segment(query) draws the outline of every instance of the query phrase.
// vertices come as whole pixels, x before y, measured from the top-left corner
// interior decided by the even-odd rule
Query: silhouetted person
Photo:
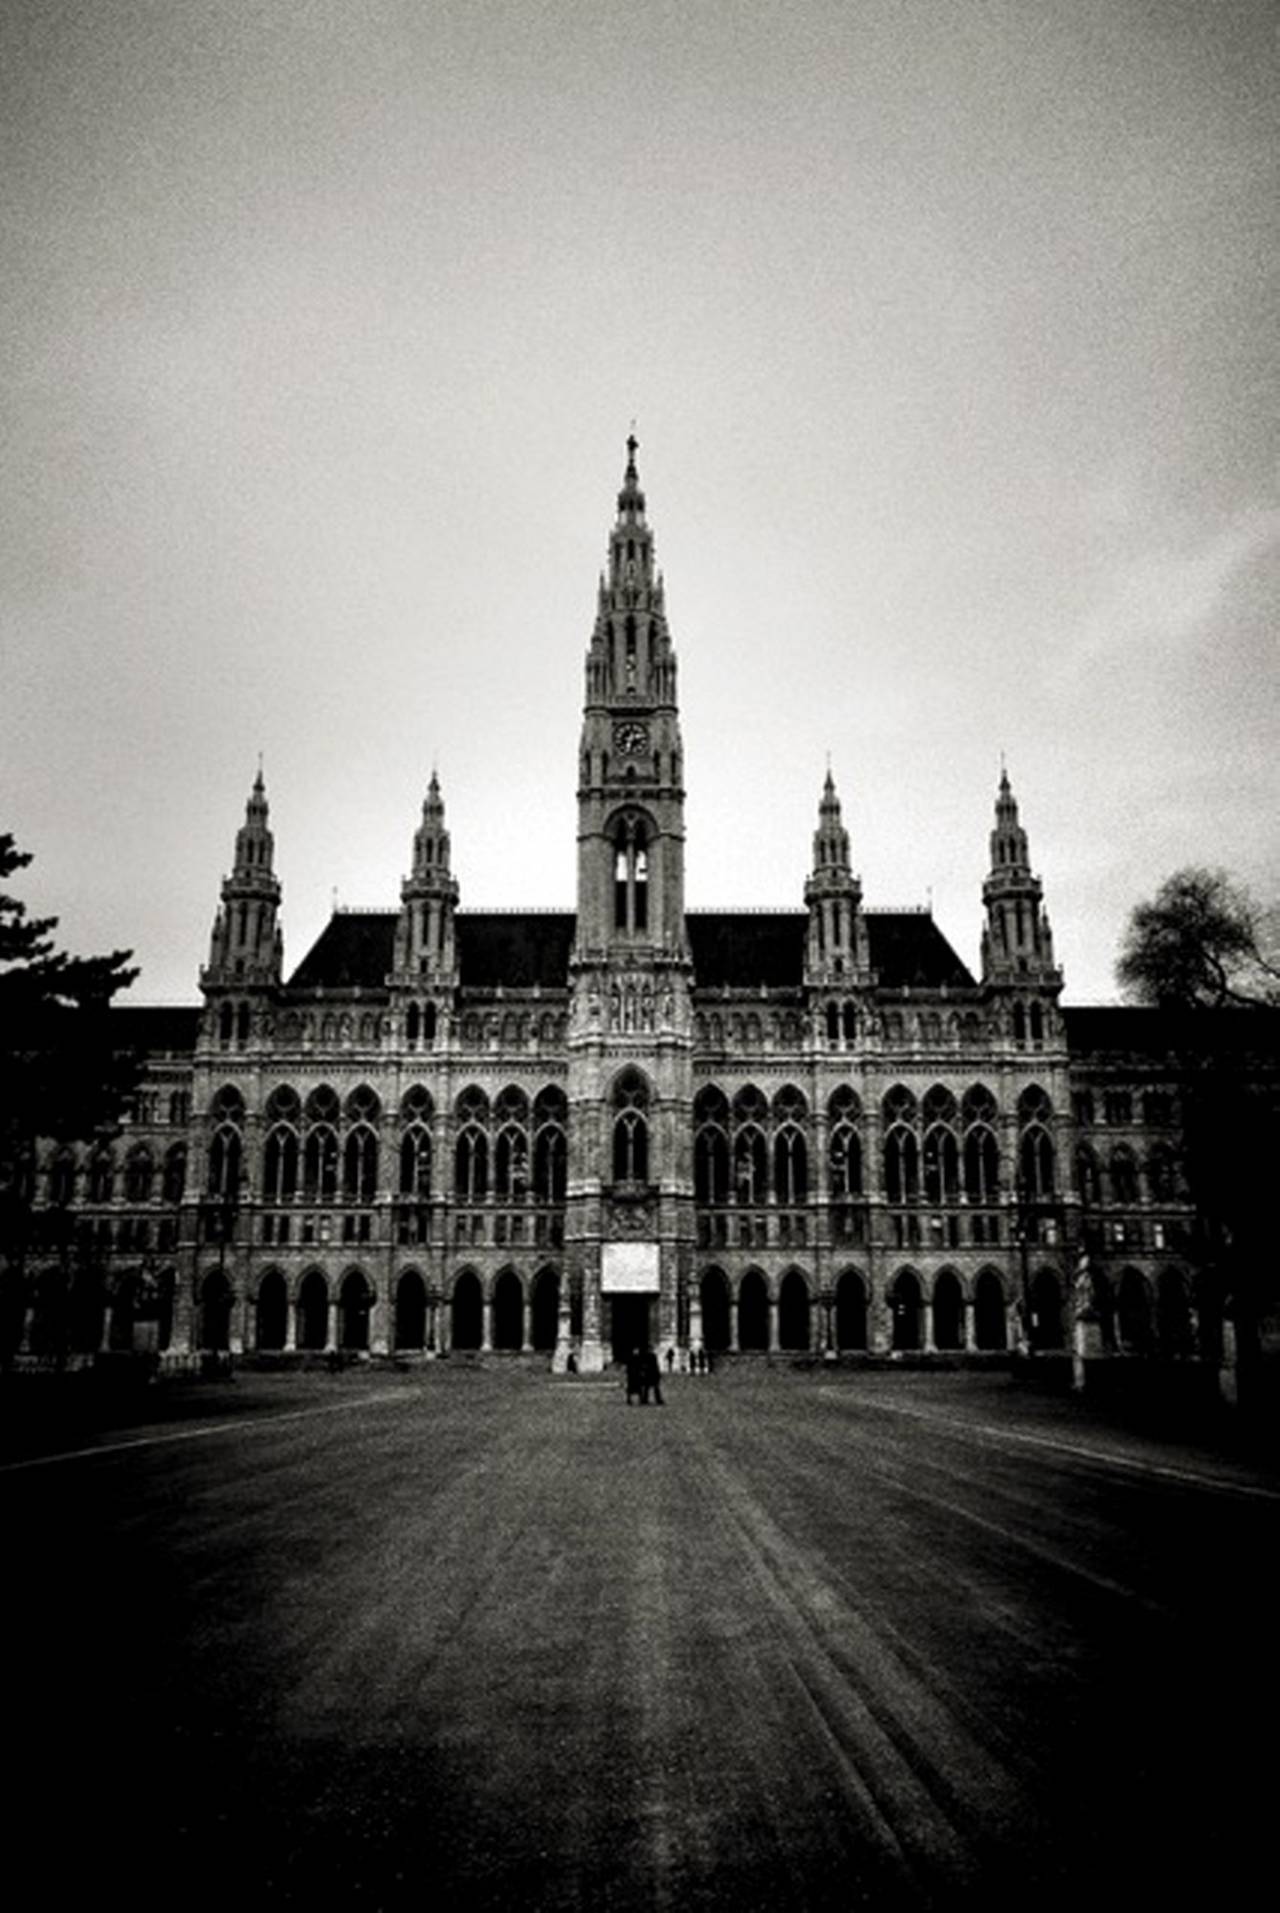
[[[645,1391],[642,1359],[640,1350],[633,1348],[626,1357],[626,1401],[629,1406],[637,1399],[643,1404],[647,1397]]]
[[[674,1361],[674,1349],[673,1345],[668,1345],[665,1358],[668,1375],[672,1372]]]
[[[646,1347],[642,1359],[641,1378],[642,1386],[641,1399],[642,1405],[647,1403],[651,1393],[655,1405],[663,1405],[660,1383],[660,1366],[656,1352]]]

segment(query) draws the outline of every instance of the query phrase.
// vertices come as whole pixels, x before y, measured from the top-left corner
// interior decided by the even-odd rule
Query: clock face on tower
[[[613,733],[614,746],[623,754],[633,756],[643,753],[649,747],[649,735],[647,726],[634,720],[616,724]]]

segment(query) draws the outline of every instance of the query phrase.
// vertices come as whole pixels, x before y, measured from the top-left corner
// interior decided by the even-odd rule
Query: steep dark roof
[[[1063,1012],[1069,1051],[1082,1056],[1121,1052],[1144,1054],[1162,1058],[1175,1055],[1253,1052],[1263,1056],[1280,1056],[1280,1013],[1268,1009],[1168,1010],[1127,1006],[1064,1007]]]
[[[975,980],[928,912],[888,912],[868,912],[865,918],[868,935],[870,962],[882,986],[975,988]]]
[[[458,912],[454,920],[461,981],[464,988],[529,987],[566,988],[575,921],[573,913]],[[348,911],[335,914],[291,977],[288,987],[381,990],[392,967],[397,914]]]
[[[568,968],[576,921],[574,913],[457,913],[455,924],[461,982],[464,988],[532,987],[567,988]]]
[[[200,1006],[139,1006],[121,1005],[110,1010],[110,1026],[114,1044],[121,1049],[135,1049],[151,1052],[194,1052],[202,1013]]]
[[[397,913],[389,912],[340,911],[334,914],[289,980],[288,988],[383,989],[392,965]]]
[[[692,912],[686,918],[697,986],[705,988],[801,988],[808,913],[796,912]],[[572,912],[458,912],[455,921],[461,981],[464,988],[565,988],[576,920]],[[396,917],[394,913],[345,911],[334,915],[290,979],[290,989],[381,989],[392,964]],[[882,987],[973,988],[975,982],[930,915],[924,912],[867,913],[870,959]]]
[[[695,985],[700,988],[752,989],[764,985],[773,988],[800,988],[808,914],[801,912],[762,912],[757,913],[697,912],[686,914],[686,926],[693,961]]]
[[[686,919],[697,986],[701,988],[801,988],[808,919],[806,911],[783,912],[691,912]],[[974,980],[929,914],[909,911],[866,914],[870,962],[881,986],[974,988]]]

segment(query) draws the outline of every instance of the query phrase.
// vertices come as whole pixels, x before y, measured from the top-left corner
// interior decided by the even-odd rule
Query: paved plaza
[[[91,1418],[54,1436],[11,1423],[4,1471],[9,1741],[21,1765],[9,1802],[10,1878],[128,1895],[132,1903],[492,1908],[1058,1906],[1155,1892],[1229,1900],[1266,1853],[1275,1713],[1274,1576],[1280,1493],[1275,1479],[1211,1449],[1155,1442],[997,1377],[809,1373],[670,1379],[663,1408],[626,1406],[620,1381],[440,1367],[417,1372],[252,1378],[150,1390],[145,1415],[112,1427]]]

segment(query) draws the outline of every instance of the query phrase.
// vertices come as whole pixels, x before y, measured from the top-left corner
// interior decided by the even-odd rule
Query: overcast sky
[[[19,890],[81,951],[132,946],[144,970],[134,1000],[189,1002],[260,751],[285,894],[286,966],[300,962],[332,904],[394,907],[431,766],[439,765],[464,906],[572,906],[582,661],[632,417],[681,670],[690,905],[800,905],[828,752],[870,905],[924,903],[974,965],[1000,752],[1007,756],[1073,1001],[1105,1001],[1127,909],[1182,863],[1225,864],[1266,898],[1280,891],[1277,821],[1277,9],[1266,0],[791,0],[782,5],[612,0],[6,0],[0,14],[1,677],[5,711],[0,823],[37,855]]]

